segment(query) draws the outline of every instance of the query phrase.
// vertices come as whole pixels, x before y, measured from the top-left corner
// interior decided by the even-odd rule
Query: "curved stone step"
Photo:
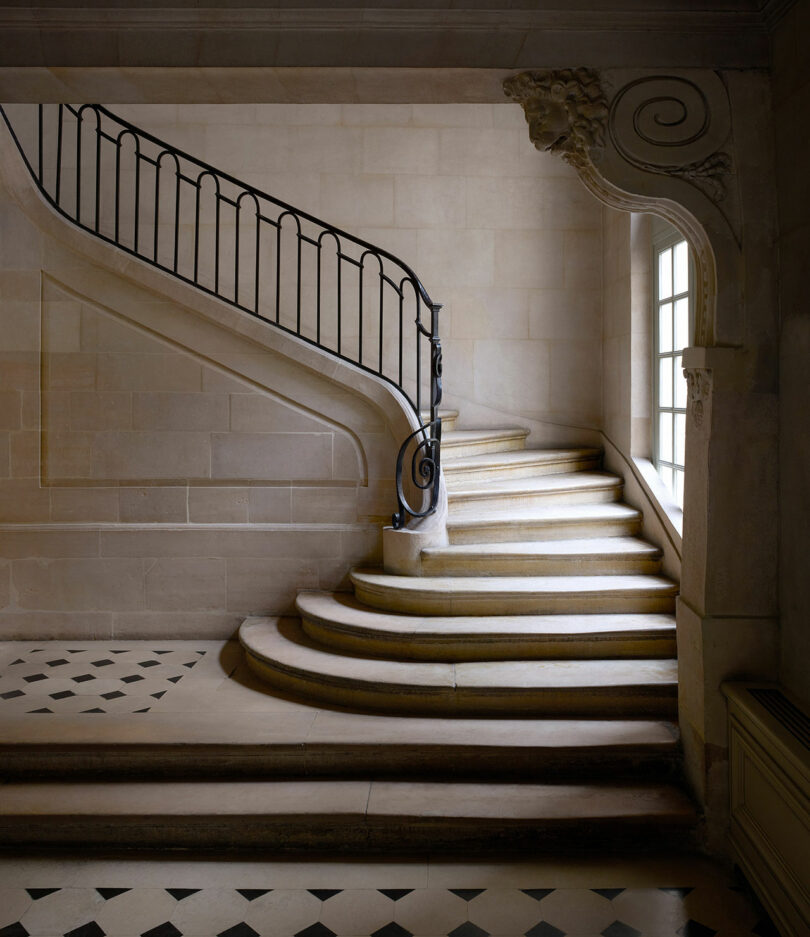
[[[271,619],[247,619],[239,633],[250,667],[263,679],[280,690],[329,704],[363,709],[440,716],[585,716],[674,716],[677,708],[677,663],[673,660],[493,661],[462,663],[431,663],[382,660],[338,654],[308,640],[299,626],[291,622]]]
[[[369,850],[456,850],[460,848],[548,850],[574,845],[596,847],[633,834],[642,843],[653,825],[657,847],[663,836],[684,836],[696,823],[695,809],[685,795],[673,785],[628,783],[533,784],[296,779],[292,780],[106,781],[6,783],[0,805],[0,836],[7,845],[166,847],[256,847],[277,852],[310,854],[315,849],[367,855]]]
[[[602,450],[594,448],[572,448],[568,449],[525,449],[465,456],[452,455],[442,463],[449,485],[462,480],[497,479],[545,474],[568,473],[583,470],[595,470],[601,466]]]
[[[305,633],[318,642],[341,652],[399,659],[441,661],[562,659],[659,658],[673,657],[675,653],[675,622],[672,616],[660,614],[633,615],[601,614],[576,616],[566,615],[480,616],[422,616],[383,612],[362,604],[349,593],[300,592],[296,602]]]
[[[350,575],[357,599],[375,608],[420,615],[483,615],[624,613],[673,612],[678,586],[669,580],[649,575],[600,576],[480,577],[418,577],[395,575],[372,569],[354,569]]]
[[[593,575],[658,573],[661,567],[662,551],[653,545],[635,537],[608,537],[603,538],[462,544],[425,548],[422,552],[422,573],[428,576],[498,576]]]
[[[642,512],[621,503],[517,507],[511,510],[482,510],[474,514],[448,517],[447,532],[451,543],[524,542],[534,540],[578,539],[634,536],[641,530]]]
[[[492,452],[500,452],[523,449],[529,431],[521,427],[501,427],[490,429],[453,430],[442,434],[442,461],[451,461],[456,458]]]
[[[500,509],[520,509],[525,506],[609,502],[620,500],[624,483],[617,476],[606,473],[583,472],[510,478],[472,482],[465,480],[461,482],[451,480],[448,484],[448,504],[452,516],[462,516],[472,511]]]
[[[442,421],[442,428],[443,434],[454,430],[459,414],[457,410],[445,409],[439,408],[438,415]],[[422,411],[420,415],[423,422],[428,422],[430,419],[430,411]]]

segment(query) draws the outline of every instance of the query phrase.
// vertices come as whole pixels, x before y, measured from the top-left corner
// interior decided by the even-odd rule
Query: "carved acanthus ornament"
[[[627,163],[645,172],[680,177],[702,191],[714,202],[722,202],[727,196],[727,178],[732,170],[732,157],[720,148],[728,135],[724,113],[718,113],[717,100],[714,109],[707,92],[692,80],[678,76],[654,75],[641,77],[625,83],[609,104],[598,73],[586,68],[526,71],[506,79],[503,86],[506,95],[522,105],[529,128],[530,139],[538,149],[557,153],[582,172],[588,172],[589,164],[600,162],[607,132],[616,151]],[[711,91],[717,99],[717,88]]]
[[[705,410],[708,405],[712,390],[712,371],[701,368],[688,368],[684,370],[684,375],[687,381],[688,393],[688,406],[695,426],[701,429],[705,416]]]
[[[590,69],[579,68],[524,72],[506,79],[503,86],[506,94],[522,105],[529,128],[530,139],[538,149],[560,154],[564,160],[580,169],[589,159],[597,161],[604,144],[608,113],[607,102],[597,74]]]

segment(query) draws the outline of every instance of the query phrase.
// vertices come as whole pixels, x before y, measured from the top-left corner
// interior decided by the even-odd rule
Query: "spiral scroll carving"
[[[618,153],[630,164],[646,172],[679,176],[703,191],[716,203],[726,198],[726,177],[731,170],[731,157],[721,149],[726,142],[729,130],[725,116],[725,108],[714,106],[705,90],[687,78],[675,76],[648,76],[629,82],[615,96],[610,106],[609,129],[611,140]]]

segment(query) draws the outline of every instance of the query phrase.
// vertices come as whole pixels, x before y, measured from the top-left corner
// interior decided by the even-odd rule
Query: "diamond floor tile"
[[[268,887],[193,887],[118,885],[4,888],[0,877],[0,937],[118,937],[123,934],[144,937],[277,937],[523,937],[711,937],[732,934],[736,937],[774,937],[776,931],[741,891],[722,886],[702,889],[701,903],[725,907],[726,926],[720,931],[708,920],[686,914],[685,903],[694,890],[690,888],[494,888],[463,889],[393,888],[298,889]],[[617,912],[611,921],[594,931],[587,922],[602,917],[602,911]],[[737,920],[756,921],[754,927],[734,925],[734,908],[738,908]]]
[[[23,651],[9,664],[0,670],[0,715],[5,712],[49,714],[62,712],[79,713],[117,712],[134,713],[147,711],[151,702],[180,683],[204,657],[207,651],[190,648],[162,649],[154,646],[139,648],[105,648],[103,642],[90,643],[84,648],[67,648],[55,641],[53,647],[32,647]]]

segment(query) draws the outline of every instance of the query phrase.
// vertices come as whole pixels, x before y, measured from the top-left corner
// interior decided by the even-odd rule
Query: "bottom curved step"
[[[363,658],[331,652],[309,640],[296,621],[254,618],[244,621],[239,634],[249,665],[260,677],[282,691],[327,704],[366,710],[441,716],[624,716],[639,717],[651,715],[675,716],[677,708],[677,662],[673,660],[606,660],[484,661],[460,663],[409,662]]]

